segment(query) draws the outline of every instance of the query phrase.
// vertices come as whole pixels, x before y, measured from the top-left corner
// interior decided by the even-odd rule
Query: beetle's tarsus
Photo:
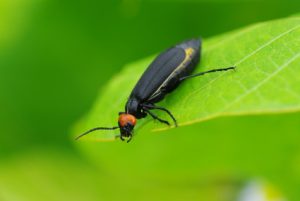
[[[132,136],[131,135],[127,141],[128,144],[132,139]]]

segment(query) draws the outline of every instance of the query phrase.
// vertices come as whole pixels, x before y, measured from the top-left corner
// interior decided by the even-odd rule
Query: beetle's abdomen
[[[200,39],[191,39],[193,40],[186,41],[171,48],[162,53],[151,63],[138,82],[130,95],[129,100],[134,99],[138,100],[139,104],[152,102],[153,103],[157,102],[163,98],[165,94],[169,93],[177,87],[180,83],[180,78],[189,75],[193,70],[199,61],[200,57],[201,45]]]
[[[174,70],[185,58],[185,51],[181,48],[172,48],[161,54],[152,62],[148,68],[144,73],[136,85],[133,91],[132,92],[131,97],[134,97],[142,101],[145,100],[151,96],[155,90],[159,88],[161,85],[168,77]]]

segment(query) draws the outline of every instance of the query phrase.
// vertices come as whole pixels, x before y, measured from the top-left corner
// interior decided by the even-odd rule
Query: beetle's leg
[[[143,106],[149,109],[156,109],[161,110],[167,113],[172,119],[175,125],[175,127],[179,126],[177,124],[177,122],[175,118],[171,112],[165,108],[158,106],[154,105],[150,105],[144,104]]]
[[[228,67],[226,68],[222,68],[209,70],[204,72],[197,73],[192,75],[184,76],[186,77],[182,77],[178,80],[182,81],[186,79],[192,78],[204,75],[210,73],[222,71],[233,70],[235,70],[236,67]]]
[[[160,118],[154,114],[150,111],[149,110],[145,110],[145,112],[149,114],[153,119],[157,120],[162,123],[167,124],[169,127],[170,125],[171,124],[167,121]]]
[[[132,139],[132,135],[129,135],[129,140],[128,138],[127,143],[129,143]]]

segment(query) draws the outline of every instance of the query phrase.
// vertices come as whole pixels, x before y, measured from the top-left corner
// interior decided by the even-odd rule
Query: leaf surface
[[[180,87],[158,104],[169,109],[177,119],[180,126],[187,125],[222,116],[291,112],[300,111],[300,17],[295,16],[284,19],[260,23],[209,39],[205,39],[203,45],[202,60],[195,72],[201,72],[211,69],[232,66],[237,66],[236,72],[223,72],[213,73],[185,81]],[[133,87],[141,75],[154,58],[153,56],[127,66],[105,86],[91,111],[83,121],[78,125],[76,132],[81,132],[93,127],[102,126],[115,126],[117,122],[118,112],[123,111],[127,99]],[[96,132],[84,138],[93,140],[114,139],[115,132]],[[163,125],[153,124],[148,124],[147,129],[169,129]],[[139,121],[136,130],[150,120],[150,117]],[[165,114],[157,113],[163,118],[168,118]]]

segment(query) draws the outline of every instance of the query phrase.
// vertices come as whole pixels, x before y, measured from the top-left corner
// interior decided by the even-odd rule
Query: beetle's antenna
[[[77,140],[82,137],[92,132],[99,130],[114,130],[120,128],[118,126],[116,127],[110,127],[112,128],[104,127],[99,127],[93,128],[80,135],[75,138],[75,140]]]

